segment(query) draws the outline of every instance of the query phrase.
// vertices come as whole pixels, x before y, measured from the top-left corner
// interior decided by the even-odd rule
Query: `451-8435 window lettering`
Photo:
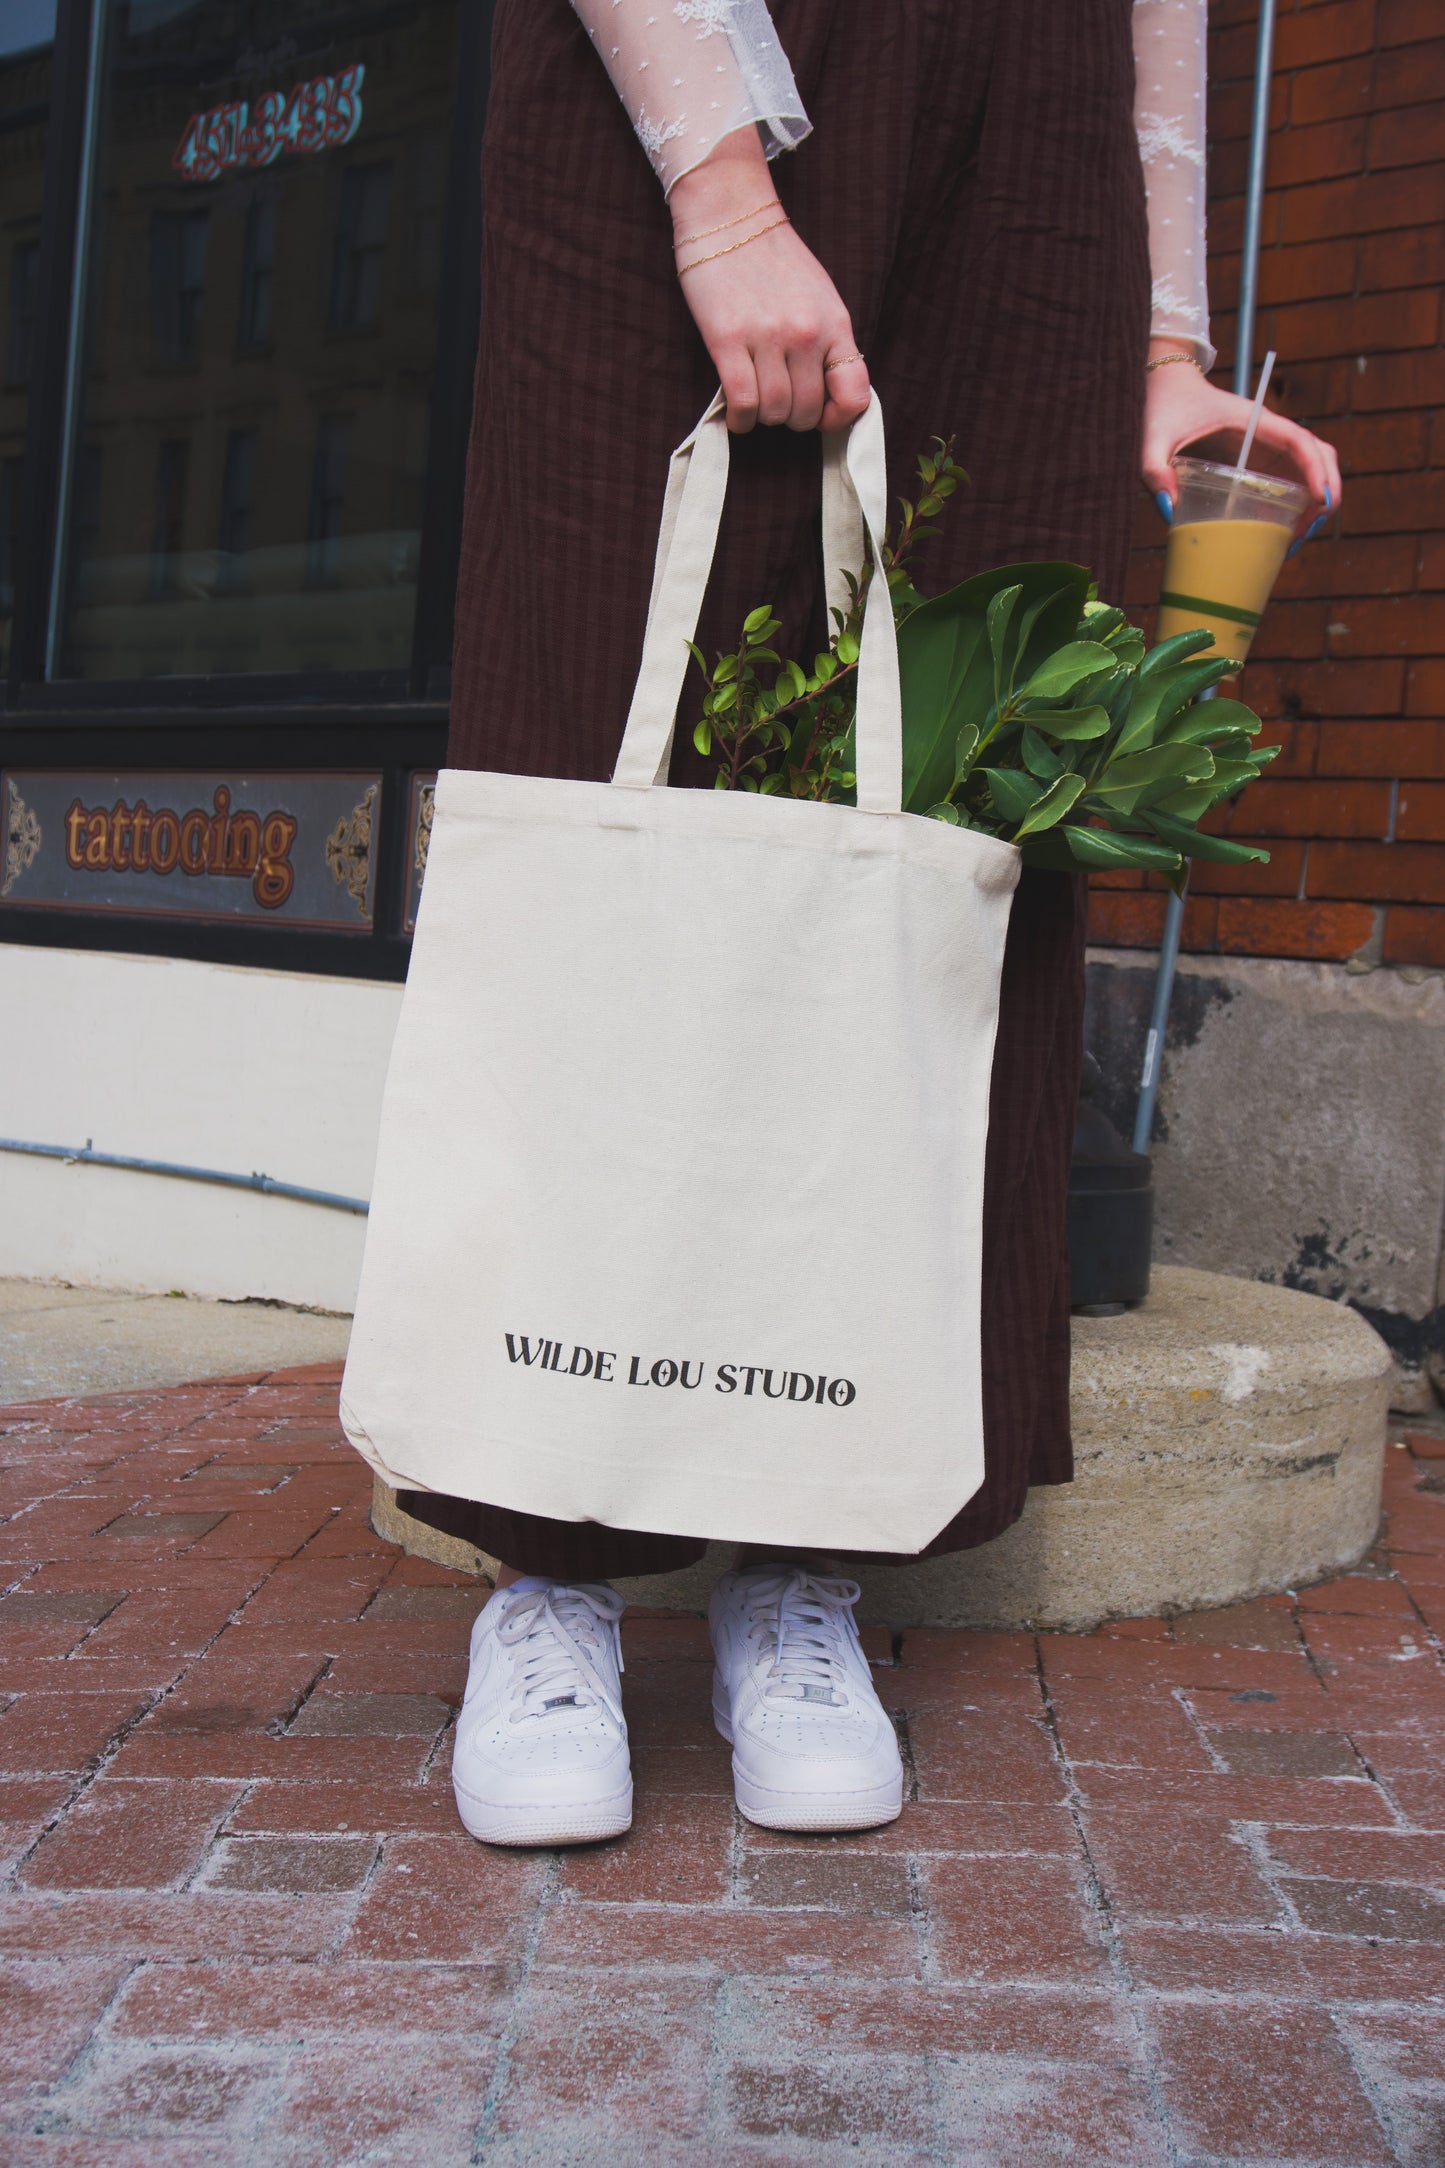
[[[358,63],[337,74],[321,76],[295,86],[289,94],[270,90],[257,101],[253,112],[246,102],[224,104],[190,116],[171,163],[189,181],[209,182],[230,169],[267,167],[284,153],[308,154],[343,146],[353,139],[361,122],[364,64]]]

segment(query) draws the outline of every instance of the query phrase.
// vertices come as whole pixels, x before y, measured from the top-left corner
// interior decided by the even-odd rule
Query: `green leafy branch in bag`
[[[938,598],[942,623],[911,642],[905,673],[905,805],[1016,842],[1029,863],[1064,870],[1127,868],[1153,870],[1180,886],[1186,857],[1234,863],[1266,859],[1267,853],[1198,831],[1199,820],[1257,776],[1277,750],[1254,746],[1260,719],[1240,701],[1210,696],[1232,665],[1201,653],[1214,643],[1206,629],[1184,632],[1150,650],[1122,613],[1080,592],[1082,568],[1014,566]],[[1057,641],[1041,630],[1052,613],[1059,632],[1077,607],[1071,637]]]
[[[692,736],[702,756],[718,755],[715,787],[827,800],[846,799],[855,787],[851,742],[856,703],[855,684],[863,604],[872,575],[871,564],[859,575],[845,573],[850,599],[847,611],[833,610],[835,629],[828,649],[815,657],[811,673],[796,661],[783,662],[769,643],[781,626],[768,604],[747,615],[736,652],[721,654],[710,673],[701,649],[688,643],[705,681],[703,711]],[[919,456],[920,493],[915,501],[901,500],[899,522],[885,540],[883,558],[897,623],[924,601],[912,582],[911,562],[919,546],[938,531],[933,521],[966,476],[952,457],[952,442],[937,438],[934,451]],[[764,664],[776,665],[777,676],[764,684]]]
[[[1178,635],[1151,650],[1121,611],[1096,601],[1086,569],[1066,562],[998,567],[927,601],[914,586],[910,559],[964,476],[943,439],[918,461],[922,489],[885,540],[883,559],[897,623],[903,716],[904,808],[1017,843],[1027,863],[1063,870],[1130,868],[1156,871],[1178,887],[1188,857],[1231,863],[1267,860],[1267,853],[1198,831],[1198,822],[1260,773],[1277,749],[1255,747],[1261,721],[1243,702],[1210,696],[1232,666],[1202,653],[1214,643],[1205,628]],[[768,607],[749,613],[737,653],[720,657],[712,675],[694,646],[708,689],[694,743],[720,757],[716,787],[846,802],[854,793],[857,642],[869,574],[849,578],[850,608],[835,614],[836,636],[809,673],[768,645],[781,626]],[[776,665],[778,677],[765,686],[759,666]]]

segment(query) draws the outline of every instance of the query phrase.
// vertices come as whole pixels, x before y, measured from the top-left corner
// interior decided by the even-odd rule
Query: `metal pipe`
[[[1141,1076],[1141,1083],[1131,1146],[1136,1153],[1148,1153],[1166,1030],[1179,948],[1183,914],[1183,900],[1171,890],[1162,940]]]
[[[65,367],[59,473],[46,634],[44,677],[50,683],[59,676],[74,484],[83,361],[81,347],[87,300],[103,57],[109,0],[91,0],[85,104],[83,117]]]
[[[1276,7],[1276,0],[1260,0],[1249,164],[1246,193],[1233,386],[1235,393],[1248,397],[1253,375],[1253,358],[1264,191],[1267,157]]]
[[[367,1200],[275,1180],[262,1172],[246,1175],[146,1158],[95,1151],[89,1138],[84,1149],[19,1140],[0,1138],[0,1151],[58,1159],[68,1163],[92,1164],[265,1193],[365,1216],[370,1211]]]
[[[1276,9],[1276,0],[1260,0],[1257,34],[1256,62],[1233,377],[1234,393],[1248,397],[1252,380],[1263,204],[1267,159]],[[1182,893],[1169,893],[1133,1136],[1135,1152],[1147,1152],[1157,1098],[1164,1043],[1179,950],[1188,874]]]

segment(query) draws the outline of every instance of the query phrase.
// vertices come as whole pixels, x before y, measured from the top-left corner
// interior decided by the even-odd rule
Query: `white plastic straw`
[[[1245,471],[1262,412],[1265,396],[1277,355],[1273,348],[1266,353],[1261,370],[1250,418],[1236,463],[1235,472],[1241,474]]]

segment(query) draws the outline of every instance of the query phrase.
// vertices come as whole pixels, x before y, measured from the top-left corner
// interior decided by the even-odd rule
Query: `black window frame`
[[[0,767],[139,770],[158,767],[295,771],[377,769],[383,778],[374,925],[369,936],[285,929],[13,907],[0,911],[0,941],[36,946],[80,947],[372,978],[404,978],[411,939],[404,929],[410,776],[443,764],[447,730],[453,602],[481,301],[481,139],[489,87],[493,0],[459,0],[457,64],[446,194],[412,649],[409,666],[393,670],[124,680],[46,679],[45,652],[55,553],[79,192],[95,0],[58,0],[41,225],[35,365],[20,488],[18,557],[9,673],[0,683]]]

